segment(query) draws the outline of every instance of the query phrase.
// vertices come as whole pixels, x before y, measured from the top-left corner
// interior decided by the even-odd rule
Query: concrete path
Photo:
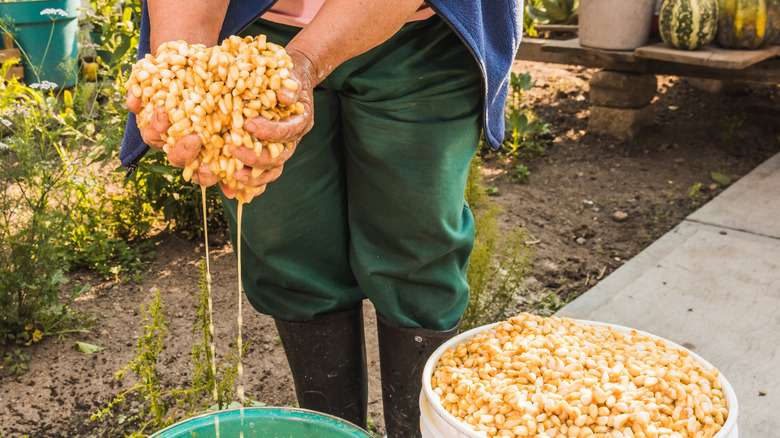
[[[734,387],[737,394],[739,435],[743,437],[780,437],[780,153],[764,163],[686,219],[678,226],[603,280],[596,286],[561,309],[556,315],[580,319],[599,321],[636,328],[668,339],[694,351],[718,368]]]

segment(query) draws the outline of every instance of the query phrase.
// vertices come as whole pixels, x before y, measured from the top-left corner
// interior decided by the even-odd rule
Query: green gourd
[[[780,33],[780,0],[720,0],[720,8],[717,38],[719,44],[725,48],[744,49],[756,49],[770,44]]]
[[[661,7],[659,15],[659,32],[664,43],[673,48],[685,50],[695,50],[714,40],[717,32],[719,13],[719,0],[665,0]]]

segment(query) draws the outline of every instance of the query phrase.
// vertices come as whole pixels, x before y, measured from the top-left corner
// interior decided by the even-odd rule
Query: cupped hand
[[[138,119],[139,128],[143,141],[152,148],[164,152],[165,140],[161,137],[171,128],[171,123],[167,114],[163,108],[158,108],[152,115],[148,124]],[[202,146],[200,139],[195,133],[180,137],[175,145],[166,152],[169,163],[177,167],[185,167],[197,158]],[[218,176],[212,173],[208,164],[202,164],[192,175],[192,180],[196,183],[206,187],[218,183]],[[127,92],[126,105],[130,111],[139,116],[143,109],[142,98],[136,97],[132,92]]]
[[[314,69],[312,64],[306,56],[296,51],[288,51],[294,66],[290,72],[290,78],[299,84],[294,92],[282,87],[276,96],[280,104],[292,105],[299,101],[303,107],[303,112],[278,121],[269,120],[263,117],[258,117],[246,120],[243,129],[261,141],[284,144],[285,146],[278,156],[274,157],[265,146],[258,155],[253,149],[241,146],[232,151],[232,155],[242,162],[245,166],[234,174],[234,178],[247,187],[242,196],[246,201],[265,190],[265,185],[275,180],[281,175],[284,164],[294,153],[301,138],[313,128],[313,107]],[[221,184],[224,193],[229,199],[237,196],[236,190]]]

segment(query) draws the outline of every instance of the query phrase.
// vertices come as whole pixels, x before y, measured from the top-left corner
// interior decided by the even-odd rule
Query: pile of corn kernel
[[[659,338],[646,336],[633,331],[626,333],[565,318],[545,318],[523,313],[482,332],[443,354],[431,379],[432,390],[439,395],[444,409],[482,435],[492,437],[511,437],[710,438],[719,431],[729,416],[717,369],[708,369],[684,350],[672,347]]]
[[[304,111],[300,102],[288,106],[280,104],[276,95],[283,87],[294,92],[299,84],[288,76],[293,62],[281,46],[267,42],[264,34],[253,38],[233,36],[226,39],[219,46],[207,47],[201,44],[190,45],[182,41],[168,42],[161,45],[154,56],[148,54],[136,63],[125,86],[133,95],[142,99],[143,109],[137,118],[139,129],[151,124],[151,117],[157,108],[164,108],[172,125],[163,136],[165,153],[183,136],[196,133],[203,145],[199,157],[183,169],[183,177],[188,181],[201,164],[209,164],[211,171],[226,185],[240,191],[245,187],[233,178],[235,171],[245,166],[230,153],[241,145],[245,146],[260,154],[264,146],[274,159],[290,144],[256,141],[243,127],[245,118],[264,117],[270,120],[279,120]],[[254,168],[251,175],[257,178],[263,171]]]

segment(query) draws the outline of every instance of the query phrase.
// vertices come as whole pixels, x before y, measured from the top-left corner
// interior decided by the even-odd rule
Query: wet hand
[[[313,65],[302,53],[291,51],[287,53],[292,57],[294,67],[290,72],[290,78],[299,85],[293,92],[283,86],[277,94],[278,101],[285,105],[292,105],[298,102],[303,106],[303,112],[281,120],[269,120],[263,117],[258,117],[246,120],[243,129],[261,141],[283,144],[283,148],[278,155],[273,156],[267,147],[263,147],[258,155],[253,149],[241,145],[230,153],[243,163],[244,167],[235,172],[234,178],[245,186],[246,190],[241,195],[245,200],[257,195],[265,189],[265,185],[276,180],[282,173],[284,163],[293,155],[302,137],[311,130],[313,123]],[[228,198],[236,197],[238,191],[221,183],[222,190]]]

